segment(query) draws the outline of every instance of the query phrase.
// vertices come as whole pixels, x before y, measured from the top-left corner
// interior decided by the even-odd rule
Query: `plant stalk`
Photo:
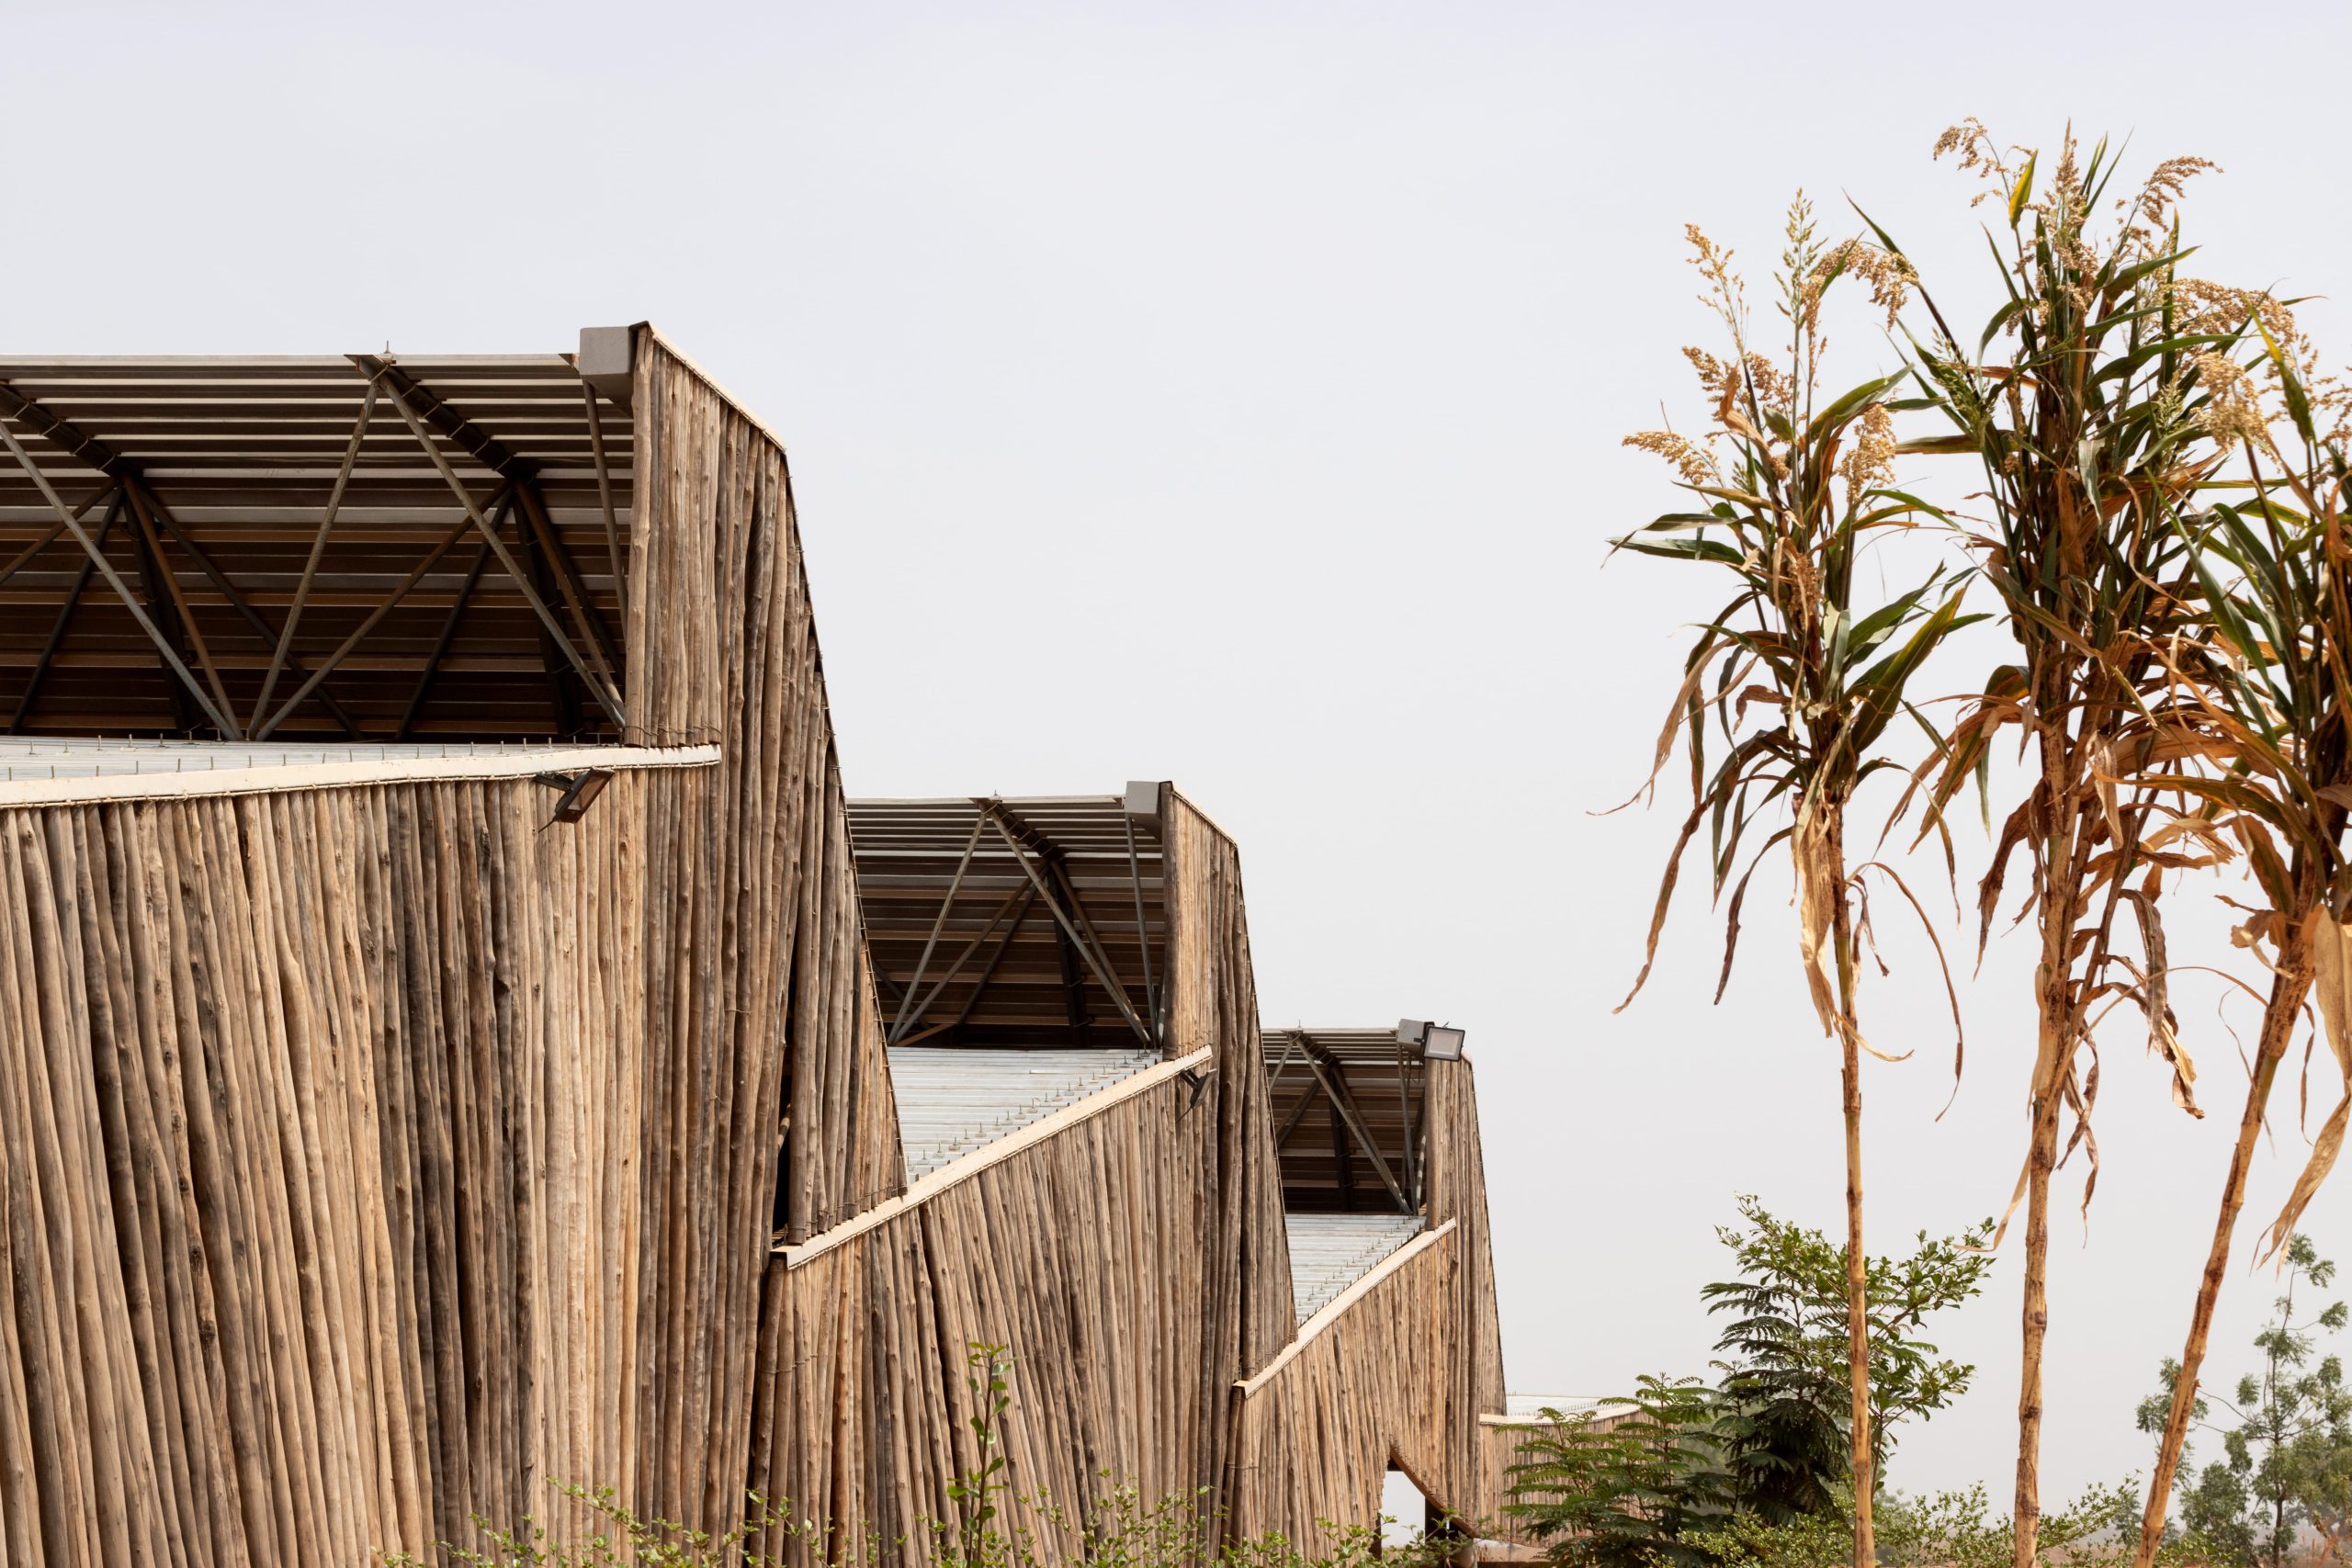
[[[1875,1464],[1871,1404],[1867,1301],[1867,1255],[1864,1248],[1860,1038],[1855,995],[1857,979],[1842,837],[1842,812],[1832,807],[1826,830],[1826,854],[1835,882],[1834,930],[1838,969],[1844,1135],[1846,1162],[1848,1343],[1850,1399],[1850,1463],[1854,1490],[1853,1557],[1854,1568],[1874,1568],[1876,1558],[1874,1532]]]
[[[2016,1568],[2035,1568],[2039,1523],[2039,1455],[2041,1422],[2042,1366],[2047,1327],[2048,1195],[2054,1166],[2061,1096],[2055,1073],[2037,1064],[2029,1155],[2022,1325],[2021,1382],[2018,1406],[2018,1450],[2014,1513]],[[2068,1034],[2063,1001],[2054,1020],[2045,1010],[2041,1049],[2044,1064],[2054,1055],[2063,1065],[2063,1042]],[[2057,976],[2058,989],[2065,990],[2065,974]]]
[[[2065,1072],[2080,1027],[2073,979],[2073,946],[2093,815],[2079,803],[2062,810],[2053,806],[2052,832],[2045,845],[2044,893],[2041,913],[2043,953],[2037,971],[2038,1052],[2030,1089],[2018,1421],[2018,1448],[2014,1506],[2014,1568],[2036,1568],[2039,1528],[2039,1463],[2042,1420],[2043,1359],[2048,1326],[2049,1193],[2057,1160],[2058,1136]],[[2041,738],[2050,799],[2054,803],[2078,800],[2065,777],[2068,768],[2064,738],[2045,730]]]
[[[2293,920],[2281,936],[2280,953],[2265,1013],[2253,1075],[2225,1181],[2220,1209],[2146,1501],[2141,1537],[2134,1555],[2134,1568],[2149,1568],[2163,1540],[2170,1494],[2184,1449],[2211,1323],[2232,1247],[2235,1223],[2243,1206],[2252,1156],[2278,1067],[2284,1058],[2312,978],[2309,919]]]

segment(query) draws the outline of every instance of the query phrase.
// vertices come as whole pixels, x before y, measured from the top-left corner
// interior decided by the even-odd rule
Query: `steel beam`
[[[1420,1202],[1420,1179],[1415,1155],[1414,1126],[1408,1086],[1408,1072],[1403,1043],[1396,1043],[1396,1060],[1400,1114],[1402,1121],[1404,1145],[1405,1184],[1413,1207],[1418,1209]]]
[[[946,971],[909,1011],[906,1020],[907,1027],[921,1020],[960,973],[965,965],[995,931],[999,923],[1010,913],[1015,916],[1012,928],[1005,939],[1008,943],[1025,919],[1028,907],[1036,896],[1034,888],[1022,886],[1007,896],[980,931],[967,944]],[[1001,945],[975,986],[974,1001],[992,976],[1002,954]],[[904,1043],[899,1039],[886,1035],[886,1043]],[[971,1005],[967,1002],[964,1016],[968,1016]]]
[[[50,631],[5,732],[12,735],[19,732],[66,633],[70,621],[95,570],[94,562],[85,559]],[[96,538],[101,551],[122,508],[122,497],[119,488],[114,491],[115,501],[104,519]]]
[[[595,388],[584,378],[582,382],[608,552],[608,564],[622,609],[623,620],[626,627],[628,599],[626,567],[618,539],[617,522],[598,398]]]
[[[387,384],[392,401],[428,457],[464,508],[469,520],[482,536],[542,625],[615,723],[626,727],[626,713],[617,693],[599,681],[590,665],[566,636],[547,604],[531,582],[528,573],[493,530],[465,485],[395,381]]]
[[[523,513],[544,558],[556,576],[559,587],[599,675],[616,692],[620,690],[618,653],[587,592],[585,581],[555,528],[535,480],[523,480],[517,485]]]
[[[1135,834],[1133,816],[1125,811],[1124,803],[1121,816],[1129,862],[1138,944],[1142,964],[1147,1012],[1157,1030],[1161,1024],[1161,1016],[1151,961],[1150,941],[1142,892],[1139,858]],[[1165,856],[1163,852],[1163,901],[1165,895]]]
[[[5,585],[38,555],[65,535],[66,525],[61,522],[53,525],[5,566],[0,566],[0,585]],[[76,517],[86,517],[102,501],[119,496],[119,484],[109,484],[101,487],[75,511]]]
[[[280,637],[264,615],[186,531],[143,480],[126,480],[128,484],[143,491],[149,511],[163,531],[180,546],[205,576],[266,643],[276,643]],[[315,694],[323,707],[355,739],[362,737],[361,726],[323,687]],[[288,655],[285,668],[298,678],[308,673],[305,665]]]
[[[126,479],[125,487],[131,512],[163,585],[170,598],[181,631],[186,636],[218,703],[218,713],[226,718],[225,739],[242,741],[244,732],[234,723],[233,709],[209,649],[178,581],[177,572],[164,551],[162,537],[143,491],[136,480]]]
[[[999,800],[989,799],[978,802],[1055,917],[1063,931],[1079,945],[1080,953],[1140,1041],[1148,1045],[1157,1045],[1151,1032],[1136,1015],[1121,985],[1111,971],[1104,957],[1086,941],[1069,915],[1063,911],[1021,842],[1013,835],[1008,824],[1009,814]]]
[[[985,827],[985,818],[976,814],[973,829],[922,950],[885,1038],[894,1038],[902,1032],[907,1020],[907,1010],[922,982],[933,952],[969,868]]]
[[[394,735],[395,740],[405,740],[424,705],[456,633],[464,612],[491,557],[485,545],[477,549],[476,555],[418,680]]]
[[[1358,1143],[1403,1213],[1411,1213],[1415,1210],[1365,1126],[1342,1077],[1336,1079],[1326,1072],[1325,1064],[1311,1046],[1305,1061],[1332,1104],[1334,1111]]]
[[[5,420],[0,420],[0,444],[5,446],[113,589],[173,672],[204,709],[208,716],[224,736],[236,733],[236,728],[224,712],[218,710],[178,653],[168,645],[159,628],[118,571],[104,556],[36,464]]]
[[[261,723],[281,672],[289,659],[294,637],[363,444],[379,396],[378,381],[371,378],[341,466],[315,534],[285,626],[277,638],[269,666],[252,710],[252,723]]]
[[[967,1021],[1034,908],[1037,897],[1034,888],[1023,886],[1013,897],[1017,908],[1012,922],[997,945],[956,1018],[946,1023],[916,1032],[895,1043],[910,1044],[937,1033],[951,1032]],[[933,993],[933,998],[945,987],[944,978]]]
[[[311,675],[272,716],[255,728],[253,739],[266,739],[313,690],[345,660],[365,637],[407,596],[432,569],[474,526],[470,516],[444,536],[384,603],[379,605]]]

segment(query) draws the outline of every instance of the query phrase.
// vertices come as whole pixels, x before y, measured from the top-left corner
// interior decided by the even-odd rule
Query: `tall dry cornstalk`
[[[2223,852],[2242,853],[2262,900],[2235,934],[2271,975],[2248,1089],[2149,1491],[2134,1563],[2146,1568],[2162,1543],[2167,1506],[2194,1407],[2202,1360],[2268,1098],[2316,979],[2324,1030],[2347,1081],[2347,1096],[2328,1120],[2267,1243],[2277,1251],[2336,1159],[2352,1107],[2352,961],[2344,918],[2352,914],[2352,874],[2343,847],[2347,806],[2352,806],[2352,533],[2346,522],[2346,389],[2339,383],[2313,388],[2308,355],[2285,305],[2256,295],[2168,282],[2163,296],[2166,338],[2181,344],[2169,377],[2177,414],[2231,447],[2200,515],[2182,521],[2203,581],[2202,624],[2195,638],[2167,651],[2168,681],[2150,714],[2162,748],[2208,761],[2200,775],[2169,782],[2183,798],[2182,826]]]
[[[2176,1103],[2196,1115],[2193,1066],[2180,1047],[2167,999],[2160,900],[2165,868],[2211,863],[2211,853],[2187,844],[2157,788],[2183,765],[2156,748],[2145,702],[2165,679],[2164,649],[2196,631],[2193,551],[2176,524],[2223,457],[2223,440],[2180,411],[2178,367],[2189,346],[2167,341],[2162,306],[2178,257],[2169,218],[2199,159],[2161,164],[2138,191],[2109,206],[2112,170],[2103,141],[2084,165],[2070,132],[2041,192],[2035,153],[2000,147],[1973,120],[1946,133],[1937,147],[1987,180],[2002,217],[1989,226],[2006,298],[1973,343],[1964,342],[1923,287],[1932,337],[1914,344],[1928,402],[1950,418],[1956,434],[1906,448],[1972,455],[1981,460],[1986,520],[1959,523],[2015,639],[2017,660],[1999,667],[1952,729],[1950,747],[1926,773],[1928,826],[1943,832],[1945,811],[1973,776],[1983,785],[1999,732],[2019,727],[2032,768],[2031,785],[2003,823],[1979,895],[1981,953],[2015,852],[2027,852],[2040,953],[2033,979],[2038,1038],[2028,1089],[2028,1150],[2009,1213],[2024,1207],[2025,1240],[2015,1512],[2017,1568],[2031,1568],[2037,1546],[2051,1189],[2054,1170],[2079,1142],[2091,1164],[2082,1200],[2087,1208],[2098,1173],[2090,1121],[2098,1082],[2094,1010],[2127,998],[2146,1015],[2151,1048],[2171,1066]],[[2138,939],[2135,959],[2117,919],[2128,907]],[[2070,1110],[2074,1130],[2062,1152],[2059,1133]]]
[[[1890,487],[1895,440],[1885,400],[1906,378],[1901,371],[1821,400],[1823,297],[1848,276],[1864,281],[1891,322],[1905,301],[1908,268],[1873,245],[1817,242],[1810,207],[1800,197],[1789,217],[1777,301],[1791,328],[1785,358],[1777,364],[1753,349],[1743,287],[1726,252],[1690,229],[1707,301],[1727,333],[1729,356],[1685,350],[1712,404],[1702,440],[1662,430],[1627,438],[1671,462],[1695,502],[1615,542],[1618,548],[1712,565],[1733,579],[1734,597],[1701,627],[1657,748],[1653,781],[1680,735],[1688,743],[1693,803],[1667,861],[1635,995],[1649,975],[1684,853],[1702,824],[1710,822],[1713,893],[1730,890],[1719,1000],[1736,950],[1741,904],[1757,865],[1774,847],[1788,844],[1798,890],[1800,963],[1824,1032],[1840,1043],[1847,1187],[1849,1358],[1856,1568],[1875,1562],[1861,1146],[1860,1032],[1855,995],[1868,921],[1859,873],[1872,868],[1902,886],[1884,864],[1849,868],[1844,829],[1856,787],[1875,773],[1898,767],[1880,751],[1889,722],[1906,710],[1904,687],[1924,660],[1962,624],[1959,588],[1937,570],[1908,592],[1867,609],[1856,604],[1858,565],[1880,536],[1912,527],[1916,502]],[[1710,772],[1706,743],[1712,723],[1729,748]],[[1777,823],[1749,856],[1748,836],[1768,817]]]

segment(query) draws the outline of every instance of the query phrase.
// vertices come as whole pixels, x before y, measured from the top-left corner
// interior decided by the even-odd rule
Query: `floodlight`
[[[549,822],[573,823],[581,819],[612,777],[610,770],[586,769],[574,775],[555,772],[544,772],[535,775],[535,782],[561,792]]]
[[[1127,817],[1156,821],[1160,815],[1160,798],[1164,784],[1159,781],[1137,780],[1127,782],[1123,805]]]
[[[1465,1035],[1464,1029],[1446,1026],[1433,1026],[1429,1029],[1424,1043],[1424,1057],[1428,1060],[1457,1061],[1463,1058]]]

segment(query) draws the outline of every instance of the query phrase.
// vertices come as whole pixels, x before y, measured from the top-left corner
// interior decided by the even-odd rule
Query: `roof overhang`
[[[625,680],[626,580],[635,434],[608,343],[593,383],[570,354],[477,356],[411,355],[0,358],[0,733],[352,739],[610,738],[619,732],[614,704]]]

